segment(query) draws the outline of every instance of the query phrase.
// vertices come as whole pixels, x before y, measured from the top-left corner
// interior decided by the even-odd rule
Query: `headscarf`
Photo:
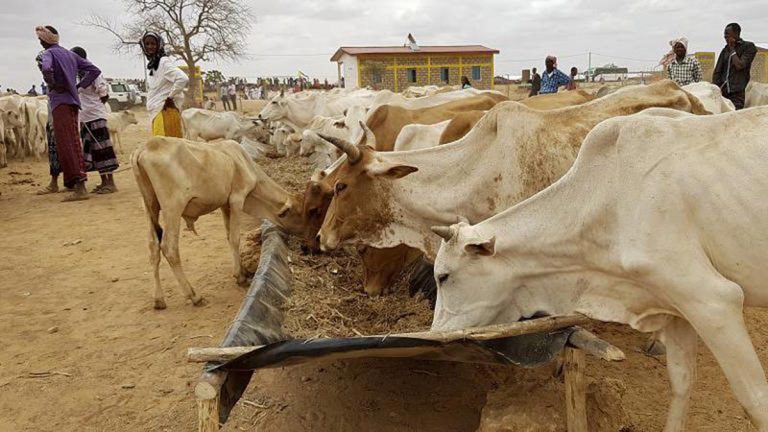
[[[666,67],[668,65],[672,62],[676,56],[674,49],[675,45],[678,43],[682,44],[687,50],[688,44],[688,39],[685,37],[679,37],[668,42],[672,49],[666,54],[662,58],[659,62],[659,65]]]
[[[59,35],[54,33],[44,26],[35,26],[35,32],[38,38],[42,41],[50,45],[54,45],[59,43]]]
[[[160,59],[166,55],[164,48],[164,41],[158,33],[151,31],[147,31],[142,37],[140,41],[140,45],[143,52],[149,61],[147,65],[148,70],[150,70],[150,75],[153,75],[153,72],[157,70],[159,66]],[[154,38],[157,42],[157,51],[153,56],[148,54],[144,45],[144,41],[146,37],[150,37]]]

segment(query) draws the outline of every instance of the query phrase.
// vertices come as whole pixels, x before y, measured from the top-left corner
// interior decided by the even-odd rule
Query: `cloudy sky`
[[[723,46],[722,29],[730,20],[742,24],[744,38],[768,46],[768,27],[763,23],[768,14],[768,0],[735,0],[728,2],[689,0],[504,0],[378,0],[317,0],[267,1],[243,0],[251,8],[255,18],[248,42],[248,56],[237,63],[203,64],[204,69],[220,69],[225,75],[252,78],[275,75],[295,75],[298,69],[313,77],[335,79],[336,67],[328,59],[341,45],[402,45],[410,31],[421,45],[458,44],[481,44],[502,50],[496,61],[496,74],[519,75],[521,68],[543,65],[543,58],[550,53],[558,55],[561,69],[587,66],[589,51],[593,52],[593,66],[612,62],[634,70],[648,70],[668,49],[667,41],[682,34],[690,39],[689,51],[719,51]],[[143,77],[143,59],[137,55],[115,54],[111,49],[113,41],[108,33],[79,24],[91,13],[104,15],[117,20],[125,17],[125,2],[121,0],[3,0],[0,9],[0,86],[24,91],[41,80],[33,60],[40,48],[33,32],[34,25],[49,24],[59,29],[64,47],[79,45],[88,50],[90,59],[102,69],[107,77]]]

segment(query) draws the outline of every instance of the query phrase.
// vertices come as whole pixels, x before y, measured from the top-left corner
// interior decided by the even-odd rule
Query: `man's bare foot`
[[[84,182],[76,184],[72,193],[62,200],[63,202],[80,201],[90,199]]]
[[[101,189],[105,186],[102,184],[98,184],[98,185],[94,187],[91,191],[91,193],[98,193],[100,189]]]
[[[37,191],[35,195],[45,195],[59,192],[59,189],[57,185],[53,184],[49,184],[49,185],[42,189]]]
[[[108,184],[100,187],[96,193],[99,194],[108,194],[112,193],[117,192],[117,187],[112,184]]]

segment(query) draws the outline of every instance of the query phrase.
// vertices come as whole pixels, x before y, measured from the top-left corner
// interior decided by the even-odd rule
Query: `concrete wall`
[[[344,88],[354,88],[358,87],[358,61],[357,57],[348,55],[349,54],[343,54],[339,61],[342,65],[342,75],[345,80]]]

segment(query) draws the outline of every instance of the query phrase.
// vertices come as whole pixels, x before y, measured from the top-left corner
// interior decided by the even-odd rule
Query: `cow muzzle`
[[[337,249],[339,245],[338,237],[334,235],[326,235],[321,231],[318,235],[318,239],[320,246],[321,251],[326,252],[332,251]]]

